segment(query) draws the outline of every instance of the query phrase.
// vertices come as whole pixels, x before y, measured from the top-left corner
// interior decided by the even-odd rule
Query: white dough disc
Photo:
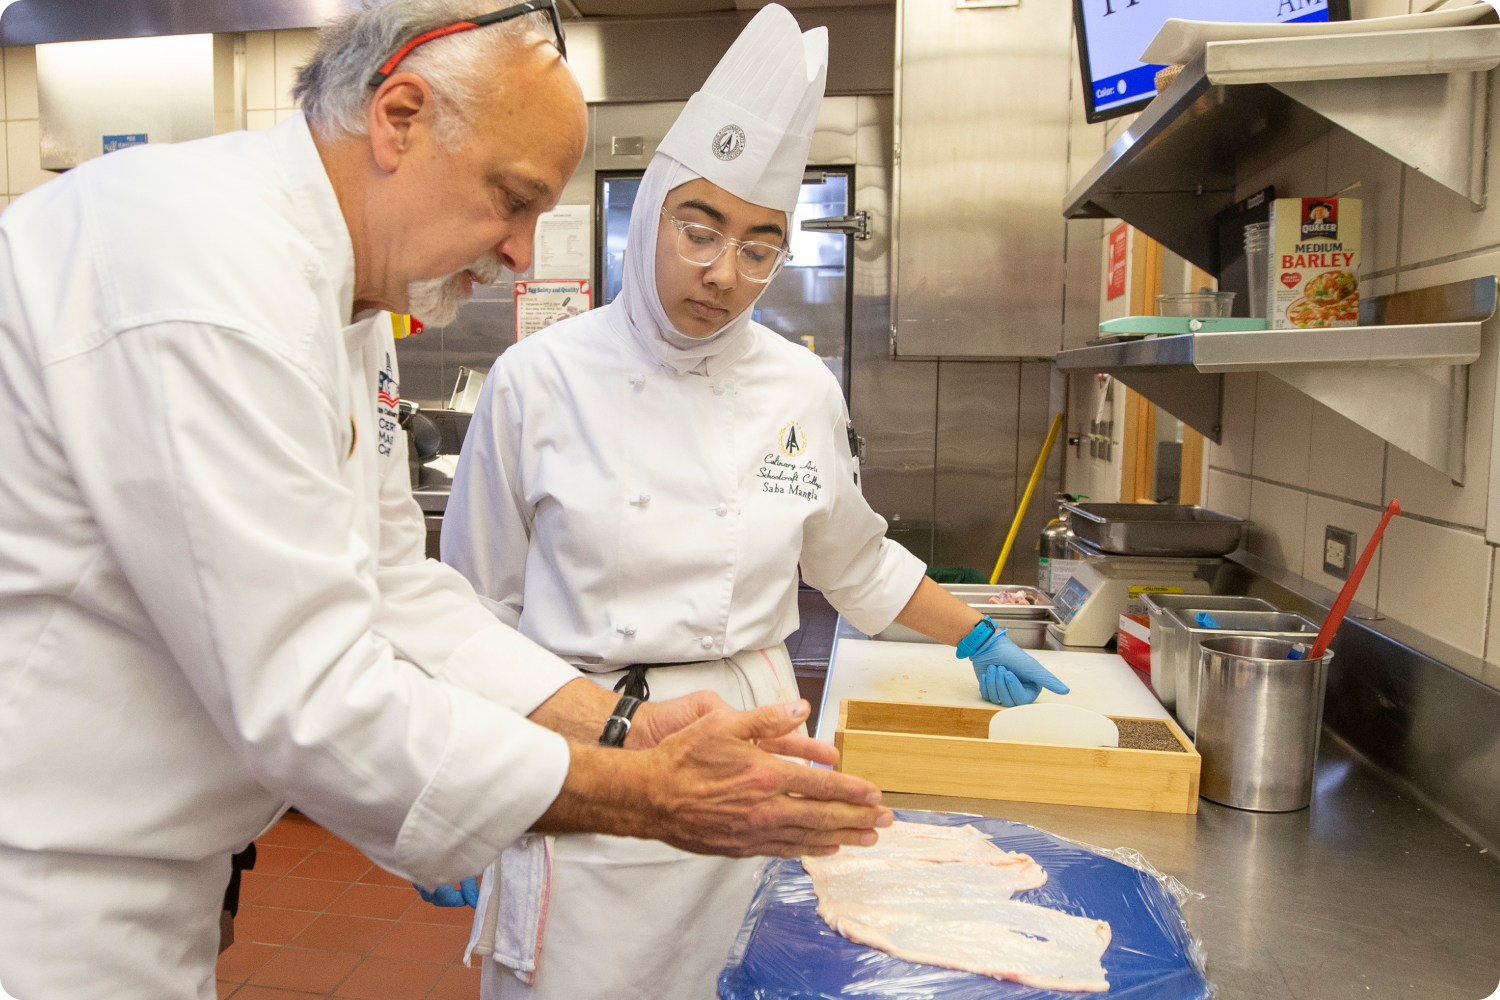
[[[1075,746],[1119,746],[1118,728],[1114,722],[1102,714],[1076,706],[1056,703],[1035,703],[1001,710],[994,715],[990,723],[989,738],[995,740]]]

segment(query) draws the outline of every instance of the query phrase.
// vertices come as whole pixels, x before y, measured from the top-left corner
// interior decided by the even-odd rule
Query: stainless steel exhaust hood
[[[8,5],[0,0],[0,46],[30,45],[55,42],[206,33],[226,33],[316,27],[341,14],[357,8],[360,0],[113,0],[104,4],[96,0],[16,0]]]

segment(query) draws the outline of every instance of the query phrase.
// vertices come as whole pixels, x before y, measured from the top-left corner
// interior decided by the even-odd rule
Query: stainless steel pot
[[[1189,736],[1196,736],[1200,682],[1200,645],[1205,640],[1236,634],[1265,635],[1291,642],[1303,641],[1310,646],[1319,627],[1300,615],[1286,612],[1246,611],[1221,611],[1200,608],[1195,604],[1187,608],[1168,609],[1165,613],[1179,634],[1169,637],[1168,648],[1175,659],[1176,679],[1176,700],[1175,713],[1180,723]],[[1218,623],[1219,628],[1209,628],[1197,625],[1195,615],[1201,610],[1208,610]]]
[[[1286,659],[1294,643],[1284,639],[1244,635],[1205,639],[1201,647],[1201,686],[1198,701],[1198,728],[1195,744],[1202,758],[1200,793],[1206,798],[1234,808],[1266,812],[1283,812],[1303,809],[1310,804],[1320,736],[1328,666],[1334,654],[1330,650],[1318,659]]]

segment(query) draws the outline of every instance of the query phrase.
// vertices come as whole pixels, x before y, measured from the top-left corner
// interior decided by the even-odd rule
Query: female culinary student
[[[465,574],[498,616],[622,696],[622,715],[637,697],[667,697],[707,688],[736,708],[796,699],[798,690],[783,640],[797,628],[798,572],[856,626],[872,634],[899,620],[972,657],[985,696],[1004,705],[1032,701],[1043,686],[1065,694],[1065,687],[973,610],[924,577],[924,564],[890,539],[854,483],[841,388],[816,355],[751,321],[752,305],[785,261],[790,225],[824,88],[827,48],[825,28],[802,34],[791,13],[772,4],[753,19],[665,138],[643,178],[630,220],[622,291],[614,303],[549,327],[504,352],[489,374],[463,449],[444,523],[442,557]],[[487,871],[470,946],[484,954],[484,997],[697,999],[715,996],[715,984],[752,895],[761,861],[699,857],[653,842],[583,835],[533,838]]]

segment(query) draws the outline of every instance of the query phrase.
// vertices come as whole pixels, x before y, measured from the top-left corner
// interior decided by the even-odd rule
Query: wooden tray
[[[1170,720],[1138,720],[1165,724],[1183,752],[1105,747],[1076,747],[988,740],[989,724],[997,709],[851,699],[842,700],[835,742],[842,756],[838,769],[867,779],[885,791],[931,794],[1193,814],[1197,812],[1201,758],[1181,730]]]

